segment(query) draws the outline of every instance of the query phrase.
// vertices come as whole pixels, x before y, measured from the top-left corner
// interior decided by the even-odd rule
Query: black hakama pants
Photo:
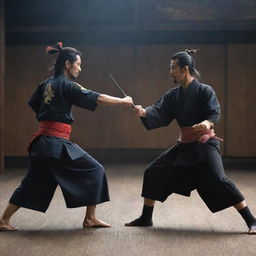
[[[175,193],[189,197],[192,190],[196,189],[198,193],[207,206],[212,212],[216,212],[237,204],[244,200],[243,196],[232,181],[225,175],[221,157],[219,150],[215,147],[207,143],[206,148],[206,161],[190,166],[183,166],[175,165],[174,162],[175,146],[174,148],[163,153],[148,166],[145,170],[142,193],[142,197],[164,202],[168,196]]]
[[[96,160],[87,153],[85,155],[72,161],[68,156],[60,159],[30,156],[30,165],[26,177],[22,180],[21,184],[15,191],[10,199],[10,203],[14,204],[18,206],[35,210],[42,212],[46,212],[52,199],[57,186],[58,184],[62,191],[67,207],[72,208],[99,204],[109,200],[108,185],[104,169]]]

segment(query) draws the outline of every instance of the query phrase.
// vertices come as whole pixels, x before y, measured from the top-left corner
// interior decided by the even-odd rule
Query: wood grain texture
[[[133,97],[135,104],[140,104],[144,106],[148,106],[154,103],[167,91],[175,86],[171,81],[169,74],[169,65],[172,54],[187,48],[201,48],[195,56],[198,68],[202,76],[201,81],[212,86],[216,92],[222,108],[222,116],[220,121],[216,126],[216,131],[219,136],[224,139],[223,148],[228,156],[256,156],[255,147],[256,143],[253,137],[250,142],[251,147],[247,147],[244,139],[236,128],[242,125],[239,121],[242,117],[243,125],[247,124],[250,132],[254,132],[255,118],[253,94],[254,90],[252,85],[255,78],[255,71],[253,73],[254,45],[231,46],[227,48],[223,45],[158,45],[116,46],[79,46],[73,45],[82,51],[83,57],[82,72],[78,80],[80,84],[87,88],[98,92],[120,97],[120,93],[109,78],[108,73],[111,72],[127,94]],[[4,133],[5,139],[5,155],[10,156],[26,156],[26,148],[31,136],[36,130],[38,125],[34,114],[27,105],[27,101],[39,83],[52,74],[47,69],[53,61],[52,57],[44,55],[44,46],[6,46],[6,84],[5,121],[6,125]],[[178,128],[175,122],[169,126],[151,131],[146,130],[130,108],[99,106],[95,112],[74,108],[75,121],[71,139],[86,149],[129,148],[155,148],[164,149],[174,144],[178,136]],[[235,147],[238,135],[242,146],[238,151]],[[244,64],[235,69],[237,63],[241,62],[241,56],[245,57]],[[246,104],[241,108],[240,100]],[[241,92],[243,97],[236,98]],[[238,89],[241,84],[245,84],[242,88]],[[225,108],[228,103],[230,108]],[[236,113],[240,113],[239,119]]]
[[[234,26],[238,27],[250,23],[255,25],[256,14],[256,5],[255,1],[232,0],[220,1],[202,1],[194,0],[190,1],[170,0],[142,0],[140,11],[141,22],[154,24],[165,23],[165,24],[169,23],[170,26],[176,26],[176,28],[188,27],[190,25],[197,27],[199,26],[208,29],[219,27],[222,25],[222,29]],[[232,13],[232,15],[228,15],[228,13]]]
[[[255,103],[256,87],[254,86],[256,78],[255,67],[256,49],[256,45],[230,45],[228,48],[228,68],[227,72],[228,78],[228,86],[227,90],[228,94],[227,111],[227,139],[228,143],[227,148],[227,155],[234,156],[256,156],[256,138],[253,134],[256,129],[256,110]]]
[[[0,173],[4,171],[4,108],[5,88],[5,27],[4,6],[4,0],[0,0]]]
[[[195,191],[191,194],[190,198],[174,195],[170,196],[164,203],[157,202],[153,213],[154,226],[147,228],[134,228],[124,227],[124,223],[136,217],[141,213],[142,201],[140,197],[143,173],[146,164],[139,164],[121,165],[105,165],[109,182],[111,201],[97,206],[97,216],[113,225],[110,229],[88,229],[82,230],[81,226],[85,210],[84,208],[66,209],[61,192],[58,188],[48,211],[44,214],[21,208],[13,217],[12,224],[19,227],[20,231],[12,233],[0,232],[0,246],[1,256],[18,256],[22,255],[33,256],[83,255],[98,256],[138,256],[164,256],[168,255],[179,256],[196,255],[203,256],[208,255],[213,256],[217,255],[226,256],[254,255],[256,247],[255,237],[245,234],[247,230],[246,226],[239,214],[232,208],[213,214],[209,211]],[[227,175],[233,180],[244,195],[252,212],[256,214],[255,199],[255,185],[256,173],[244,170],[228,170]],[[11,194],[19,183],[24,174],[24,170],[8,170],[5,174],[0,176],[0,206],[1,212],[8,201]]]
[[[5,85],[6,96],[5,107],[5,144],[5,155],[11,154],[18,155],[26,155],[26,149],[32,134],[37,130],[37,122],[35,119],[35,115],[29,107],[27,103],[37,86],[51,74],[47,71],[53,61],[54,60],[44,54],[44,46],[24,46],[18,47],[12,46],[14,47],[6,47],[6,77],[7,77]]]
[[[96,28],[100,29],[109,28],[117,28],[121,26],[125,29],[135,25],[134,29],[148,28],[153,27],[161,30],[161,24],[167,24],[170,29],[197,29],[199,28],[208,30],[213,29],[224,29],[229,28],[233,29],[242,28],[255,28],[256,10],[256,3],[252,0],[236,0],[214,1],[190,0],[192,1],[176,0],[137,0],[123,1],[115,0],[109,1],[89,0],[85,1],[81,0],[77,0],[72,3],[67,0],[58,1],[28,2],[21,2],[18,0],[6,1],[6,19],[8,27],[25,28],[29,29],[33,27],[39,29],[43,27],[60,26],[73,26],[75,31],[80,27]]]

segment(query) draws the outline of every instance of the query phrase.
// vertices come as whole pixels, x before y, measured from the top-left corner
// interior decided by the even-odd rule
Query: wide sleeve
[[[211,86],[205,85],[202,92],[201,96],[202,98],[201,100],[203,104],[202,107],[204,111],[206,118],[206,120],[211,121],[209,122],[215,123],[219,121],[221,112],[221,108],[217,98],[217,96],[215,92]]]
[[[86,109],[93,111],[96,109],[97,105],[97,100],[100,94],[96,92],[89,90],[74,82],[70,82],[68,86],[69,90],[67,91],[69,91],[67,99],[70,104]]]
[[[173,91],[170,91],[164,95],[153,105],[146,108],[146,118],[141,118],[142,121],[145,127],[149,130],[157,128],[166,126],[170,124],[174,118],[174,102]]]
[[[41,98],[42,100],[41,94],[43,83],[42,84],[41,83],[31,97],[28,103],[28,104],[36,114],[38,113],[41,105]]]

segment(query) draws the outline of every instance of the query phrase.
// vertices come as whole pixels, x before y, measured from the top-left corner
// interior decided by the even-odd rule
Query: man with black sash
[[[56,48],[48,46],[46,50],[49,54],[59,53],[55,65],[55,75],[40,84],[30,99],[29,104],[35,113],[40,124],[38,132],[33,136],[32,141],[29,146],[29,155],[30,163],[28,172],[21,184],[15,191],[10,199],[9,203],[0,220],[0,230],[16,230],[16,228],[10,225],[10,217],[21,207],[43,212],[46,211],[53,197],[57,184],[61,188],[66,204],[68,208],[87,206],[85,217],[83,223],[83,227],[110,227],[110,225],[96,218],[95,212],[97,204],[109,201],[109,194],[107,181],[103,166],[87,153],[74,143],[70,142],[71,125],[74,121],[71,110],[73,105],[93,111],[95,110],[98,104],[132,106],[133,102],[130,97],[118,98],[88,90],[73,81],[78,76],[81,69],[81,53],[76,49],[69,47],[62,47],[62,43],[58,43]]]
[[[243,196],[232,181],[225,176],[219,146],[219,139],[214,132],[214,124],[219,120],[220,114],[220,106],[214,91],[210,86],[200,83],[196,78],[199,74],[195,67],[195,62],[191,55],[194,51],[185,50],[187,51],[175,53],[171,58],[170,73],[175,83],[180,85],[169,91],[160,98],[155,104],[144,109],[141,105],[137,105],[135,110],[142,121],[145,127],[149,130],[169,125],[175,118],[180,128],[180,137],[175,145],[163,153],[147,167],[144,176],[142,195],[144,198],[144,205],[142,213],[140,217],[124,225],[129,226],[153,226],[152,217],[155,200],[163,202],[173,193],[189,196],[192,190],[196,189],[200,196],[207,206],[213,212],[220,211],[231,206],[235,207],[244,219],[249,229],[248,234],[256,234],[256,221],[246,204]]]

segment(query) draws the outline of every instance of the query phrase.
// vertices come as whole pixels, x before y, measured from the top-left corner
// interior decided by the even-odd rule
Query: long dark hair
[[[173,60],[178,59],[178,63],[177,63],[181,68],[185,66],[188,66],[189,71],[192,76],[195,77],[200,78],[200,74],[198,70],[196,68],[196,64],[191,54],[195,53],[199,50],[197,49],[190,50],[186,49],[185,51],[175,53],[171,58],[171,60]]]
[[[71,65],[77,60],[77,55],[82,56],[81,52],[74,48],[70,47],[61,47],[63,46],[62,42],[60,42],[56,44],[56,47],[48,46],[47,45],[46,52],[48,54],[52,54],[59,53],[59,54],[54,65],[55,76],[63,73],[64,67],[65,67],[65,63],[67,60],[69,61]]]

